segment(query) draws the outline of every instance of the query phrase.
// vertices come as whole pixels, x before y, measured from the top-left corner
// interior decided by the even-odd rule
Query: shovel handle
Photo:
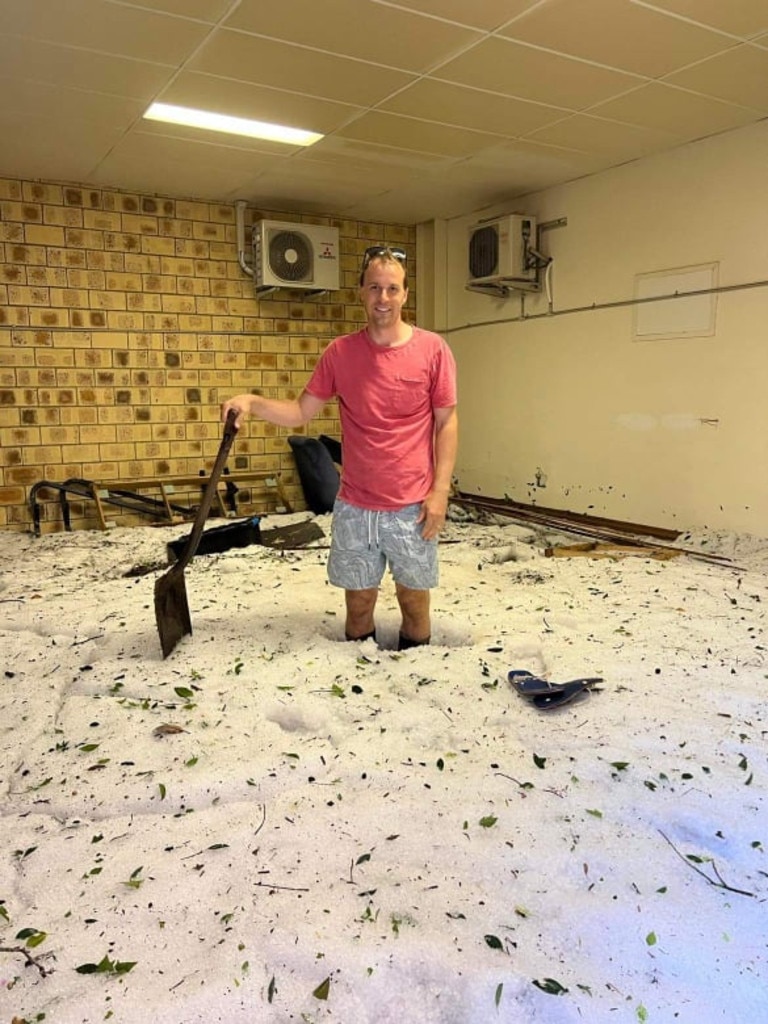
[[[182,571],[194,555],[198,547],[205,523],[209,513],[221,474],[228,457],[230,449],[237,431],[234,425],[237,413],[231,409],[227,417],[219,450],[207,484],[188,540],[174,568],[178,571]]]

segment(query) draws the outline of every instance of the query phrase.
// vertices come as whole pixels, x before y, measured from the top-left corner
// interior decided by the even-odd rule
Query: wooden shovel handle
[[[174,568],[179,571],[183,570],[194,555],[198,547],[205,523],[209,513],[221,474],[228,457],[230,449],[237,431],[234,425],[236,417],[236,411],[230,410],[224,427],[223,436],[216,459],[207,484],[188,540]]]

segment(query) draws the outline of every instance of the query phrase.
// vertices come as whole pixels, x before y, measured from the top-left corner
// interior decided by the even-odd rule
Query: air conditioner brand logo
[[[318,259],[327,259],[334,260],[336,259],[334,243],[322,243],[321,248],[317,255]]]

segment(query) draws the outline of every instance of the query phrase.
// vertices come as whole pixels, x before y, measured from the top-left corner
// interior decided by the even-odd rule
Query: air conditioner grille
[[[338,290],[340,286],[339,229],[335,226],[276,221],[263,219],[254,223],[252,230],[253,278],[255,287],[259,293],[267,289],[284,288],[315,292]]]
[[[499,244],[498,231],[495,225],[490,225],[477,228],[471,234],[469,245],[469,270],[471,278],[480,278],[494,275],[497,271],[499,260]]]
[[[294,232],[280,231],[273,234],[269,243],[269,265],[274,274],[286,281],[297,281],[310,280],[312,276],[313,256],[311,246],[305,235]]]

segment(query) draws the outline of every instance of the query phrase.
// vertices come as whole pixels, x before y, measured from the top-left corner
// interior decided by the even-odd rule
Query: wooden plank
[[[702,561],[734,567],[732,560],[725,556],[672,545],[649,545],[648,539],[634,536],[624,530],[603,528],[589,524],[586,518],[573,519],[557,515],[539,514],[535,506],[517,506],[513,503],[502,503],[471,497],[451,496],[451,503],[478,509],[491,513],[504,516],[529,524],[534,524],[554,530],[584,535],[609,543],[618,543],[640,548],[657,547],[686,554]],[[624,524],[626,531],[635,524]]]
[[[192,475],[168,476],[140,479],[109,480],[100,482],[102,487],[138,490],[150,487],[156,487],[162,484],[178,487],[194,487],[199,486],[204,489],[210,477],[206,474],[202,475]],[[227,474],[220,481],[220,486],[225,486],[228,479],[236,483],[242,483],[263,480],[278,475],[272,471],[246,471]]]
[[[555,518],[560,521],[592,528],[614,530],[627,534],[655,537],[659,539],[673,541],[680,537],[680,531],[652,525],[621,521],[583,513],[518,502],[511,499],[471,495],[465,492],[459,492],[455,500],[477,504],[490,510],[497,509],[500,513],[511,512],[524,516]]]
[[[659,560],[667,560],[679,556],[682,552],[678,549],[674,549],[649,546],[633,546],[595,541],[570,545],[559,545],[545,548],[544,553],[546,557],[560,557],[621,558],[631,555],[652,558]]]
[[[56,482],[52,481],[40,481],[33,489],[35,499],[32,504],[32,514],[36,532],[39,533],[40,504],[36,495],[48,487],[58,493],[66,526],[67,492],[95,502],[97,519],[100,529],[107,530],[109,526],[105,513],[105,505],[111,503],[141,515],[144,511],[140,508],[128,509],[128,506],[119,506],[117,495],[123,491],[126,501],[130,491],[139,499],[139,491],[157,489],[161,499],[156,503],[158,517],[172,523],[178,520],[178,513],[174,511],[169,495],[173,494],[175,486],[183,490],[204,489],[210,480],[209,476],[200,474],[149,478],[93,481],[88,480]],[[270,470],[233,472],[217,482],[216,497],[219,515],[226,518],[229,514],[223,498],[229,484],[243,484],[265,480],[268,487],[275,487],[284,504],[291,510],[279,475]],[[147,502],[155,500],[147,497]]]

